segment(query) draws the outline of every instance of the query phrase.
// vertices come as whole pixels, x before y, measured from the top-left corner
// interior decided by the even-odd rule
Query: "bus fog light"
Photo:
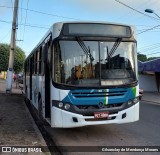
[[[128,102],[129,107],[131,104],[132,106],[132,101],[130,99]]]
[[[69,110],[70,106],[69,104],[65,104],[64,108],[67,110]]]
[[[63,103],[61,102],[58,104],[59,108],[62,108],[63,107]]]

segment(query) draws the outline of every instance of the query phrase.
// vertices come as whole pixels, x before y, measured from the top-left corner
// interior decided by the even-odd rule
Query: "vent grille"
[[[107,97],[112,96],[121,96],[126,95],[124,94],[128,91],[115,91],[113,92],[73,92],[72,95],[73,96],[76,98],[83,98],[94,97],[92,98],[97,97],[95,98],[100,97],[105,97],[109,96]]]
[[[90,118],[84,120],[86,121],[104,121],[109,120],[113,120],[117,117],[113,116],[115,117],[102,118],[97,118],[99,119],[94,118]]]

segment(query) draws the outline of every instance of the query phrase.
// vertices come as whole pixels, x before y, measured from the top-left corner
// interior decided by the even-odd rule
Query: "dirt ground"
[[[25,110],[23,100],[21,96],[0,95],[0,144],[3,145],[8,145],[31,144],[36,142],[36,137],[32,123],[26,112],[26,108]],[[27,135],[27,139],[25,138]],[[30,140],[30,136],[32,137]],[[34,140],[34,141],[31,140],[35,139]]]
[[[23,100],[23,99],[22,95],[14,95],[0,94],[0,146],[46,146],[46,145],[42,137],[39,133],[39,131],[35,125],[34,122],[29,114],[29,112]]]

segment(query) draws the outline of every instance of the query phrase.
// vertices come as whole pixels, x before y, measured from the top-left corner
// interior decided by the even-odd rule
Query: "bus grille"
[[[72,92],[72,96],[74,96],[76,98],[83,98],[94,97],[98,98],[96,97],[102,97],[117,96],[121,96],[126,95],[124,94],[128,91],[124,91],[123,89],[123,91],[119,91],[109,92]]]
[[[112,117],[104,118],[97,118],[99,119],[93,118],[88,118],[84,120],[86,121],[101,121],[112,120],[116,119],[116,116]]]

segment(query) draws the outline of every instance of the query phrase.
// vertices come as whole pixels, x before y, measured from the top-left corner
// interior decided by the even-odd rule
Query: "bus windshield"
[[[61,40],[55,45],[54,64],[55,65],[54,69],[53,80],[58,83],[77,86],[88,86],[92,87],[95,86],[112,86],[127,85],[136,81],[137,80],[136,75],[135,55],[136,53],[136,44],[132,42],[122,42],[118,38],[118,40],[114,42],[103,41],[71,41]]]

